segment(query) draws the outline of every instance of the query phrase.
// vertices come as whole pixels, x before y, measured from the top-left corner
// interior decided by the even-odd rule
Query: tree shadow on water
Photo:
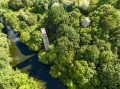
[[[49,75],[50,67],[47,66],[39,62],[38,57],[39,56],[35,55],[30,58],[26,60],[13,68],[15,69],[16,68],[21,69],[27,66],[31,65],[31,68],[26,70],[26,72],[29,72],[29,76],[30,76],[36,79],[41,80],[44,82],[46,82],[46,86],[47,88],[45,89],[67,89],[66,86],[65,86],[57,79],[52,78],[50,74]]]

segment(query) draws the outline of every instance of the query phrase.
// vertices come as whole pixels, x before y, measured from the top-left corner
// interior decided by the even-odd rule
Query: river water
[[[38,80],[43,80],[41,81],[46,82],[46,86],[47,88],[45,89],[67,89],[66,86],[65,86],[57,79],[52,78],[49,73],[50,69],[51,68],[39,62],[38,56],[33,52],[30,51],[27,46],[21,43],[20,39],[16,33],[1,19],[0,18],[0,22],[3,23],[7,30],[7,35],[10,40],[11,38],[12,44],[10,48],[10,51],[12,56],[14,59],[12,63],[11,64],[15,70],[16,68],[20,69],[23,73],[28,73],[29,75],[29,76],[33,77]]]

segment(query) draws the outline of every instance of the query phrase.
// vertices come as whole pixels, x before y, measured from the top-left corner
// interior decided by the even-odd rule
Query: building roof
[[[83,19],[87,21],[87,22],[91,22],[88,17],[86,17]]]

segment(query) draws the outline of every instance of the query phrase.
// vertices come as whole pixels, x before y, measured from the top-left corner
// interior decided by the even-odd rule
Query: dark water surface
[[[47,89],[68,89],[60,82],[58,81],[60,80],[52,78],[49,73],[50,69],[50,67],[48,67],[43,64],[39,62],[38,57],[38,56],[36,55],[32,56],[32,57],[28,59],[16,66],[18,69],[21,69],[27,66],[31,65],[31,68],[25,71],[30,73],[28,74],[36,79],[41,80],[48,83],[46,85],[47,87]]]
[[[11,50],[10,48],[11,52],[11,53],[15,60],[14,60],[12,64],[13,64],[15,70],[17,68],[21,70],[22,72],[30,74],[28,75],[35,78],[35,79],[42,80],[42,81],[47,83],[46,84],[47,89],[67,89],[66,86],[65,86],[57,79],[52,78],[49,73],[50,69],[51,68],[39,62],[38,56],[29,50],[28,47],[21,43],[20,39],[16,33],[7,25],[6,24],[1,18],[0,21],[2,23],[3,23],[7,30],[8,39],[9,37],[13,43]]]

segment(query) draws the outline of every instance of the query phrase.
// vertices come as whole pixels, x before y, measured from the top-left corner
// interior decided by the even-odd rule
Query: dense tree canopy
[[[120,0],[61,0],[0,0],[0,15],[11,28],[15,31],[20,34],[20,38],[23,43],[26,44],[31,51],[37,51],[38,53],[39,61],[47,65],[51,66],[50,75],[55,78],[57,78],[69,88],[67,89],[120,89],[120,64],[119,60],[120,56],[120,10],[119,12],[120,4]],[[29,89],[29,87],[35,89],[41,89],[37,85],[38,83],[31,78],[28,77],[28,75],[20,73],[21,72],[12,74],[13,70],[9,64],[11,59],[7,53],[9,53],[9,47],[10,41],[7,39],[5,34],[1,33],[4,26],[0,23],[0,55],[0,62],[0,75],[5,75],[10,77],[0,76],[0,80],[3,77],[5,81],[0,82],[0,86],[4,87],[11,86],[15,84],[14,88],[19,87],[19,89]],[[50,44],[49,46],[50,50],[48,51],[45,50],[40,29],[44,27],[47,33]],[[82,27],[82,23],[85,17],[88,17],[91,21],[89,26],[86,28]],[[6,82],[7,77],[10,81]]]
[[[7,36],[5,34],[1,33],[0,34],[0,89],[18,89],[16,88],[21,89],[44,89],[44,83],[42,82],[36,82],[32,77],[30,78],[27,74],[21,73],[21,72],[17,70],[18,71],[14,71],[11,66],[10,63],[13,59],[11,56],[9,48],[10,48],[11,41],[8,39],[7,40]]]
[[[112,62],[109,62],[105,64],[103,64],[98,68],[99,72],[98,71],[100,80],[103,84],[102,86],[107,89],[119,89],[119,86],[115,86],[120,84],[120,79],[119,74],[120,76],[120,69],[119,71],[120,66],[120,62],[116,61]]]

